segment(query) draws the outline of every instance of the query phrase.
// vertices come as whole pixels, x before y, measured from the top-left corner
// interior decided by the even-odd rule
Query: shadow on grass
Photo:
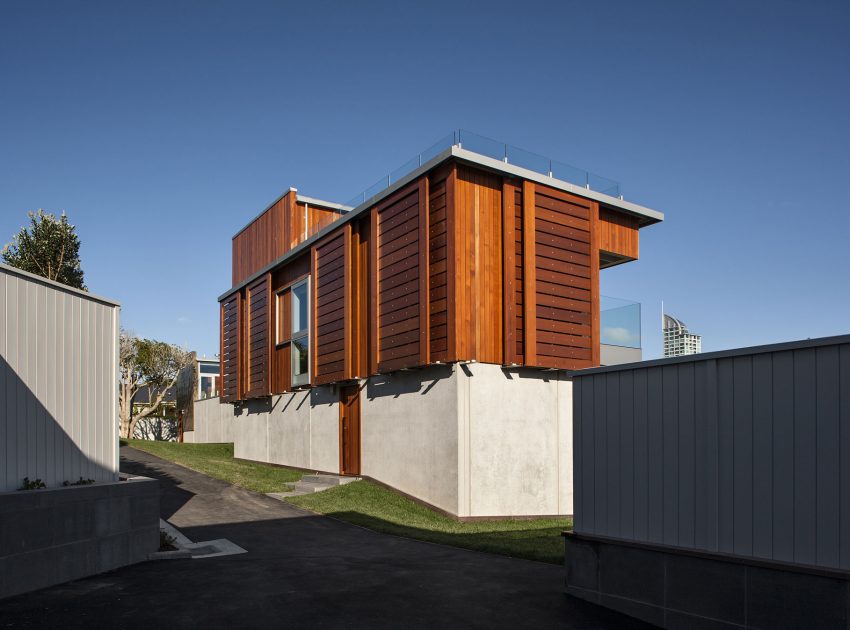
[[[561,526],[521,529],[521,521],[517,521],[518,529],[460,532],[442,531],[403,525],[371,515],[355,511],[337,511],[324,513],[324,515],[378,532],[434,543],[554,564],[564,564],[564,547],[562,532],[571,527],[566,520]],[[478,526],[486,525],[486,522],[478,522]]]

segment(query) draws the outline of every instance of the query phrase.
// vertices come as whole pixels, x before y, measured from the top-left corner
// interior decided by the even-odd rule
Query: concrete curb
[[[248,553],[246,550],[226,539],[219,539],[201,542],[193,542],[172,525],[163,519],[160,519],[160,528],[173,538],[176,550],[154,552],[149,555],[148,560],[198,559]]]

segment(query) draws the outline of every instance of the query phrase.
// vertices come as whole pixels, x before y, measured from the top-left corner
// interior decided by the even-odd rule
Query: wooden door
[[[360,449],[361,445],[360,420],[360,390],[358,386],[341,387],[340,394],[340,474],[347,475],[360,475]]]

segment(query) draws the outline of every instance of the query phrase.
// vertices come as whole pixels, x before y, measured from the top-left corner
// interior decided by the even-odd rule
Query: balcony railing
[[[641,349],[641,307],[640,303],[608,296],[600,296],[600,339],[602,344],[632,348]]]
[[[418,154],[359,194],[345,204],[353,208],[361,205],[445,150],[455,146],[544,175],[611,196],[622,198],[621,187],[618,182],[562,162],[515,147],[459,128],[435,143],[429,148]]]

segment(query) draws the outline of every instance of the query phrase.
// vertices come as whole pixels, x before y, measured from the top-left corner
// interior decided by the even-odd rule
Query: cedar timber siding
[[[599,207],[599,250],[620,256],[627,260],[634,260],[639,258],[639,231],[637,218],[603,207]]]
[[[220,305],[221,319],[221,338],[220,342],[221,372],[221,398],[223,402],[232,402],[240,399],[238,365],[240,354],[239,342],[241,326],[240,315],[240,293],[236,292],[227,297]]]
[[[444,170],[432,177],[429,186],[429,308],[430,330],[429,341],[431,361],[447,362],[448,345],[447,270],[447,180],[450,174],[448,170]]]
[[[290,229],[290,242],[289,249],[293,248],[337,219],[342,215],[339,211],[322,207],[318,205],[298,201],[291,216]]]
[[[503,184],[503,223],[504,269],[503,273],[504,353],[503,362],[507,365],[523,364],[523,279],[522,272],[523,266],[522,181],[505,180]]]
[[[342,380],[347,377],[350,361],[345,357],[350,351],[351,340],[347,330],[350,320],[349,316],[351,279],[350,266],[350,236],[351,228],[350,223],[313,249],[314,263],[314,286],[312,302],[314,306],[314,372],[312,380],[313,384],[324,384]]]
[[[523,192],[523,306],[525,334],[525,365],[566,369],[580,369],[598,364],[598,349],[594,352],[594,345],[598,346],[598,333],[594,335],[594,328],[598,326],[598,255],[593,246],[597,211],[595,202],[542,185],[524,181]]]
[[[502,265],[502,180],[499,176],[467,167],[458,167],[455,196],[455,223],[454,227],[456,279],[455,293],[457,352],[457,359],[502,364]]]
[[[237,285],[282,256],[288,251],[341,216],[340,211],[297,201],[296,191],[290,190],[235,236],[232,241],[232,284]]]
[[[417,367],[420,363],[420,230],[419,219],[421,186],[419,182],[413,182],[378,205],[375,213],[377,221],[377,372],[384,372],[404,368]]]
[[[245,363],[247,368],[245,397],[250,398],[264,396],[269,394],[269,370],[270,344],[271,338],[269,308],[270,299],[269,292],[270,285],[269,280],[270,274],[265,274],[247,288],[247,341],[246,345],[247,353]]]

